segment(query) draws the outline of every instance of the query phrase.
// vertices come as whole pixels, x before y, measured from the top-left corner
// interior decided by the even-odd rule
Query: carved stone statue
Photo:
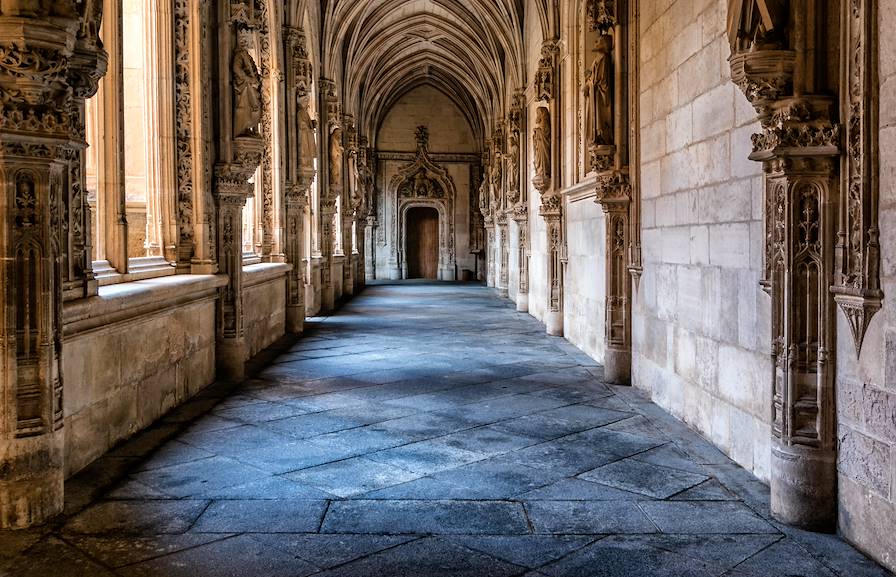
[[[310,100],[310,95],[306,94],[298,97],[297,115],[298,131],[300,146],[300,152],[301,156],[300,161],[302,169],[308,171],[314,170],[314,160],[317,154],[317,143],[315,137],[315,133],[317,126],[316,120],[312,119],[309,112]]]
[[[784,36],[787,20],[788,1],[784,0],[728,0],[728,35],[732,53],[745,52],[760,49],[782,49],[784,45]]]
[[[492,164],[490,177],[491,189],[491,197],[490,202],[492,207],[499,207],[501,198],[503,174],[502,173],[502,162],[500,153],[496,152]]]
[[[536,114],[536,119],[533,132],[534,165],[536,178],[541,179],[548,179],[552,176],[551,155],[551,132],[550,111],[545,107],[538,107]]]
[[[520,184],[519,174],[520,158],[519,135],[517,131],[514,130],[510,132],[508,147],[508,186],[511,196],[514,196],[513,203],[518,199]]]
[[[610,35],[601,35],[595,43],[596,55],[590,70],[586,77],[584,86],[585,116],[585,138],[586,145],[598,146],[614,144],[613,124],[612,61],[613,40]]]
[[[329,159],[330,164],[329,169],[329,176],[330,188],[336,190],[340,190],[343,184],[343,159],[344,149],[342,141],[342,129],[337,126],[331,131],[330,136]]]
[[[234,104],[233,132],[235,137],[254,135],[258,133],[258,126],[261,120],[261,78],[255,63],[248,49],[248,37],[244,36],[240,38],[239,46],[234,52],[232,72],[233,76],[233,94]]]

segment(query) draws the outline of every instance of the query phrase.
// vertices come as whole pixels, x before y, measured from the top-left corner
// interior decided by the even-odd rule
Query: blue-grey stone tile
[[[529,534],[529,527],[521,504],[504,501],[413,501],[357,500],[333,502],[327,512],[326,518],[321,529],[321,533],[406,534]]]

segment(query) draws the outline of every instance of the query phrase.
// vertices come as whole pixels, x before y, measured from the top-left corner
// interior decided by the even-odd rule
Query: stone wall
[[[292,267],[284,264],[260,264],[246,267],[244,271],[244,302],[245,310],[244,325],[246,344],[247,359],[253,357],[286,333],[286,272]]]
[[[220,277],[198,276],[174,276],[102,288],[99,296],[77,302],[65,308],[65,338],[63,352],[64,403],[66,448],[65,453],[66,476],[74,474],[117,443],[141,430],[212,382],[215,377],[215,312],[217,288],[224,283]]]
[[[66,476],[74,474],[121,441],[148,426],[171,409],[187,400],[215,380],[216,362],[215,350],[217,289],[226,281],[220,276],[179,275],[103,287],[99,296],[74,302],[65,308],[65,338],[63,350],[63,377],[65,393]],[[244,275],[245,329],[247,358],[255,355],[285,334],[286,286],[285,274],[289,264],[260,264],[247,267]]]
[[[386,116],[376,139],[377,150],[386,153],[404,153],[412,155],[417,149],[415,131],[418,126],[427,126],[429,133],[429,152],[437,156],[432,160],[447,171],[456,189],[453,220],[457,279],[461,278],[464,270],[474,271],[477,267],[476,256],[471,253],[470,212],[470,191],[471,161],[439,161],[438,154],[477,155],[478,151],[468,122],[456,105],[443,93],[430,86],[421,86],[400,98]],[[393,177],[410,162],[408,157],[398,160],[380,158],[378,165],[378,228],[375,238],[376,262],[376,278],[381,279],[397,278],[398,273],[391,262],[392,255],[403,247],[398,246],[397,217],[393,191],[389,188]]]
[[[771,367],[768,353],[769,297],[760,290],[763,185],[759,165],[748,160],[752,133],[758,130],[753,109],[730,80],[725,2],[679,0],[671,3],[641,2],[641,32],[640,82],[643,274],[635,294],[633,332],[633,384],[650,392],[655,401],[689,424],[762,479],[768,480]]]
[[[840,529],[844,536],[890,568],[896,571],[896,538],[892,530],[896,525],[896,302],[896,158],[892,153],[896,143],[896,41],[891,32],[896,24],[896,0],[883,0],[879,6],[880,62],[880,182],[881,280],[885,297],[883,310],[875,315],[866,335],[860,359],[856,358],[850,330],[842,313],[838,313],[838,366],[837,393],[840,449],[839,462]]]

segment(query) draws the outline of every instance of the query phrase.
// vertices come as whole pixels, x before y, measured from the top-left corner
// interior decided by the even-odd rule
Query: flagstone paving
[[[283,344],[257,362],[255,376],[238,387],[217,385],[164,418],[156,426],[113,451],[67,483],[67,511],[56,523],[40,530],[0,534],[0,575],[29,577],[190,576],[278,577],[327,576],[644,576],[879,577],[890,575],[837,537],[803,532],[778,524],[768,517],[768,489],[703,439],[630,388],[604,385],[601,367],[564,340],[547,336],[541,324],[479,285],[410,283],[373,285],[331,317],[311,320],[304,338]]]

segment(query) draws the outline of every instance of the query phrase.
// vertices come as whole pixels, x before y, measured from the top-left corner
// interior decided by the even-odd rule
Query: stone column
[[[548,302],[544,321],[549,335],[562,337],[564,330],[563,307],[565,248],[563,200],[558,192],[559,170],[554,169],[559,165],[559,146],[554,145],[558,134],[555,107],[556,75],[558,46],[555,41],[547,41],[543,44],[535,80],[536,98],[547,105],[536,107],[536,118],[533,128],[533,142],[535,173],[532,183],[541,196],[540,214],[545,219],[547,240],[547,260]]]
[[[243,254],[242,248],[243,210],[247,199],[254,194],[254,185],[249,182],[261,162],[265,142],[259,137],[239,137],[233,140],[234,159],[241,162],[216,167],[215,180],[215,196],[217,201],[218,259],[219,273],[228,275],[229,283],[221,290],[218,309],[218,323],[217,362],[219,378],[238,383],[245,377],[245,363],[248,357],[245,342],[242,284]]]
[[[588,26],[597,32],[594,61],[589,64],[592,72],[583,94],[591,111],[586,132],[586,164],[595,174],[595,200],[602,207],[605,217],[605,339],[604,380],[610,383],[627,386],[631,381],[631,331],[632,287],[630,272],[633,230],[637,228],[637,216],[633,210],[633,189],[630,164],[631,152],[636,147],[635,136],[629,128],[632,124],[632,109],[638,104],[637,82],[630,73],[636,53],[629,48],[632,36],[629,23],[634,20],[634,7],[625,1],[608,4],[588,13]]]
[[[542,195],[540,214],[544,219],[546,224],[547,244],[548,301],[545,322],[547,333],[553,336],[563,336],[564,325],[563,315],[563,216],[562,199],[558,193]]]
[[[287,262],[294,266],[288,275],[286,329],[289,333],[298,334],[303,332],[306,313],[305,300],[305,284],[304,243],[305,233],[304,229],[305,217],[308,195],[314,175],[299,176],[298,182],[286,185],[285,210],[284,220],[285,224],[284,244]]]
[[[364,244],[365,250],[365,279],[367,282],[376,280],[376,260],[375,239],[376,217],[370,214],[366,219],[364,232],[365,240]]]
[[[628,268],[630,241],[629,237],[630,225],[631,186],[625,173],[611,172],[598,176],[596,201],[603,207],[605,218],[605,280],[606,292],[605,315],[605,333],[606,345],[604,363],[605,380],[610,383],[624,385],[631,384],[631,285]]]
[[[355,260],[353,242],[353,225],[355,221],[356,199],[358,195],[357,168],[358,142],[353,115],[344,114],[342,123],[344,128],[347,146],[346,151],[345,182],[342,194],[342,244],[344,257],[343,268],[343,294],[349,296],[355,293],[354,269]]]
[[[256,15],[251,4],[236,1],[226,5],[218,6],[220,16],[219,43],[219,87],[220,109],[231,112],[220,117],[219,163],[214,167],[213,191],[217,212],[216,219],[218,272],[228,276],[228,284],[220,290],[217,312],[218,321],[216,360],[219,379],[235,382],[243,380],[248,353],[245,342],[242,283],[243,269],[242,233],[243,229],[243,208],[248,198],[253,195],[255,185],[250,182],[261,164],[266,146],[261,130],[262,116],[260,108],[263,88],[262,78],[251,52],[258,40]]]
[[[325,313],[334,310],[337,297],[332,279],[334,260],[334,252],[337,210],[336,209],[337,199],[342,193],[341,183],[333,182],[333,163],[337,162],[332,156],[333,151],[332,146],[334,137],[338,139],[341,147],[341,126],[338,100],[335,83],[323,77],[320,81],[321,89],[323,118],[321,120],[324,128],[321,132],[321,146],[324,170],[321,170],[320,207],[321,299],[321,311]],[[341,157],[338,161],[341,169]]]
[[[732,78],[758,111],[763,132],[754,135],[751,159],[763,163],[765,174],[765,267],[762,285],[771,296],[771,355],[773,363],[772,448],[770,484],[772,514],[781,521],[811,530],[832,530],[837,510],[836,481],[836,420],[834,397],[836,339],[835,304],[829,287],[834,283],[834,270],[837,187],[841,137],[839,126],[832,123],[833,102],[816,71],[819,58],[829,54],[814,47],[826,17],[813,3],[806,7],[781,3],[764,16],[761,35],[751,11],[739,9],[729,15]]]
[[[518,237],[518,271],[516,304],[518,312],[528,312],[529,272],[529,225],[528,194],[522,185],[521,167],[525,166],[523,159],[524,155],[521,144],[525,132],[524,123],[525,92],[519,89],[514,95],[509,115],[509,127],[507,153],[507,204],[507,218],[511,218],[517,223]]]
[[[495,247],[496,237],[494,221],[490,215],[485,216],[486,244],[485,250],[486,252],[487,279],[487,287],[496,287]]]
[[[63,390],[61,367],[63,293],[66,263],[72,263],[82,291],[90,280],[89,270],[81,270],[89,240],[71,241],[65,231],[89,232],[89,210],[82,192],[81,167],[84,147],[83,100],[95,93],[107,59],[98,40],[99,14],[78,14],[65,2],[52,3],[38,11],[30,2],[4,1],[0,18],[0,50],[5,55],[0,70],[0,93],[4,94],[0,122],[0,251],[0,369],[0,528],[19,528],[41,523],[62,510],[64,473]],[[75,207],[66,205],[74,195],[79,204]],[[70,164],[76,166],[74,179]]]
[[[518,290],[516,302],[518,312],[528,312],[529,308],[529,260],[530,256],[529,237],[529,228],[528,207],[521,204],[514,210],[513,217],[518,226],[519,243],[518,250],[519,269]]]
[[[317,173],[313,167],[318,151],[314,138],[315,124],[308,111],[313,79],[313,66],[306,48],[306,39],[304,31],[296,27],[285,26],[283,36],[288,68],[286,93],[294,96],[287,99],[288,121],[286,133],[290,151],[286,165],[287,180],[285,190],[282,238],[286,261],[293,267],[288,276],[286,330],[294,335],[303,332],[306,313],[306,279],[307,263],[305,257],[305,232],[306,212],[310,191]]]
[[[500,241],[498,242],[499,258],[499,272],[497,276],[497,287],[498,295],[506,299],[509,294],[509,229],[507,216],[503,211],[499,211],[495,219],[497,232],[500,236]]]

